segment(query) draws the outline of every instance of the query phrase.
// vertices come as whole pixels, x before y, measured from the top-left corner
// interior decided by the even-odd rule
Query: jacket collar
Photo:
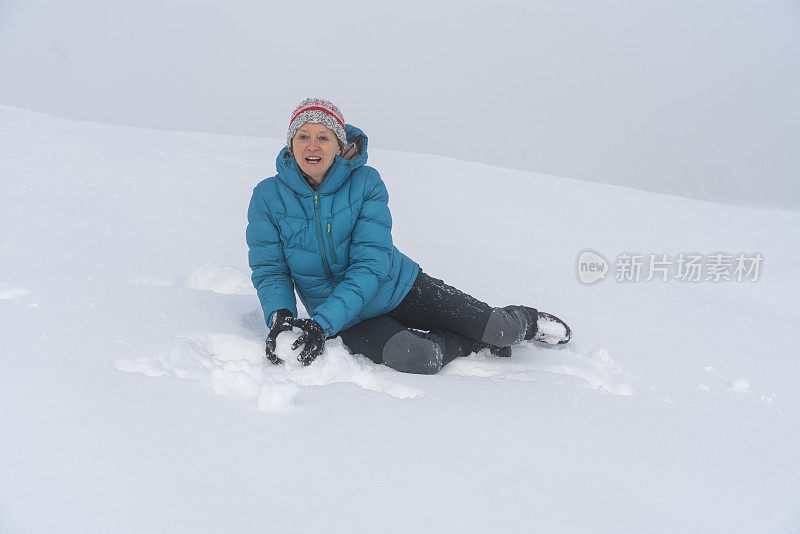
[[[346,124],[345,129],[348,143],[355,142],[358,149],[357,154],[350,159],[346,160],[337,155],[334,161],[316,192],[323,195],[335,193],[347,180],[354,170],[366,164],[367,160],[367,148],[368,140],[366,135],[358,127]],[[284,147],[279,153],[276,160],[276,167],[279,180],[301,196],[313,196],[315,192],[305,180],[295,159],[288,154],[288,148]]]

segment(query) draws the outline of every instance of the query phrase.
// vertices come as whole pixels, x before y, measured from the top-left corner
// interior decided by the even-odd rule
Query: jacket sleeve
[[[247,214],[248,222],[246,233],[246,239],[249,249],[248,258],[252,274],[251,278],[258,295],[263,311],[266,324],[271,327],[270,320],[274,311],[284,308],[288,309],[296,318],[297,312],[293,281],[285,257],[278,230],[272,219],[266,203],[257,186],[253,192]]]
[[[388,205],[388,192],[377,171],[371,169],[369,178],[365,181],[364,200],[352,231],[350,247],[350,262],[342,280],[327,299],[315,309],[313,319],[317,321],[329,337],[339,332],[343,326],[356,317],[370,300],[377,294],[380,282],[389,277],[389,264],[393,247],[391,232],[392,221]]]

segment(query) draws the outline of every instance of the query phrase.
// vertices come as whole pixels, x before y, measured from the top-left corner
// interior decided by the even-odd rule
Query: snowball
[[[284,361],[284,366],[288,369],[295,369],[303,367],[302,363],[296,359],[304,348],[303,344],[296,349],[292,350],[292,344],[300,337],[301,333],[299,329],[297,331],[293,330],[283,332],[279,334],[276,340],[276,349],[275,354]]]

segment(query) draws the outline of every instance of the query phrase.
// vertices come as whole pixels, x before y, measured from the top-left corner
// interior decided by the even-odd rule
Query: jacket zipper
[[[327,225],[328,242],[331,260],[333,265],[337,265],[337,261],[335,253],[335,248],[333,242],[333,237],[331,231],[331,224],[330,221]]]
[[[325,270],[331,283],[335,285],[335,280],[326,257],[324,246],[324,239],[321,225],[321,221],[319,209],[318,195],[315,191],[314,197],[315,215],[318,237],[318,242],[321,256]]]

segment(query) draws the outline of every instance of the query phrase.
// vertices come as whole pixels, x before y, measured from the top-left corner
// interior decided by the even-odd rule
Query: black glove
[[[266,340],[266,356],[273,364],[278,365],[284,363],[283,360],[275,355],[277,337],[281,333],[292,329],[292,324],[288,321],[294,318],[288,309],[280,309],[275,312],[272,329],[271,328]]]
[[[315,320],[308,318],[290,318],[286,321],[289,325],[302,329],[302,333],[292,346],[293,351],[301,345],[305,345],[297,359],[304,365],[308,365],[313,362],[315,358],[323,352],[326,338],[325,334],[321,326]]]

